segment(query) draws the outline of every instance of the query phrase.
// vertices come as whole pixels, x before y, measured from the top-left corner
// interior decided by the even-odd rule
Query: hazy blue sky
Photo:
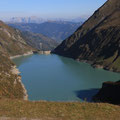
[[[91,14],[107,0],[1,0],[0,3],[0,18],[5,17],[22,16],[34,16],[49,17],[68,17],[78,17],[82,15],[86,15]]]

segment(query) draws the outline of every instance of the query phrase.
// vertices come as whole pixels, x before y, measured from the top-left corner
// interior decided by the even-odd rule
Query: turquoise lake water
[[[20,75],[22,76],[22,81],[26,88],[29,96],[29,100],[37,100],[58,101],[82,101],[84,100],[91,101],[91,97],[97,93],[99,88],[101,88],[103,82],[106,81],[116,81],[120,80],[120,74],[107,71],[106,71],[102,69],[96,69],[92,68],[89,64],[85,63],[78,62],[72,59],[63,57],[56,55],[44,55],[37,54],[33,55],[23,57],[20,57],[12,60],[15,62],[21,73]]]

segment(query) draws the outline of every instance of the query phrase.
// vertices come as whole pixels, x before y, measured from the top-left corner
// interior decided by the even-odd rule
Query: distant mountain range
[[[40,23],[42,24],[30,23],[16,23],[8,24],[8,25],[18,29],[22,31],[27,31],[35,33],[39,33],[44,35],[48,37],[57,41],[57,42],[61,42],[75,32],[77,28],[81,25],[82,25],[83,22],[76,23],[65,21],[47,21],[49,22]]]
[[[39,18],[41,17],[32,16],[30,17],[13,17],[8,20],[7,19],[7,23],[42,23],[47,21],[47,19]]]
[[[8,23],[38,23],[38,24],[50,21],[59,21],[57,22],[62,21],[67,21],[79,23],[79,22],[83,22],[87,20],[89,16],[87,15],[85,16],[83,16],[75,18],[67,18],[69,19],[65,18],[44,18],[35,16],[25,17],[13,17],[9,19],[6,19],[5,22]]]

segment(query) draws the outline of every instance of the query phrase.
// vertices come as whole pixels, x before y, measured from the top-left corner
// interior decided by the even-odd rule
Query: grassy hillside
[[[24,95],[23,87],[22,86],[20,80],[20,76],[17,76],[19,75],[13,73],[12,70],[13,65],[14,67],[14,63],[7,57],[2,53],[0,51],[0,99],[2,98],[6,98],[19,99],[23,99]]]
[[[42,120],[119,120],[120,116],[120,107],[118,106],[108,104],[92,103],[71,103],[50,102],[33,102],[17,100],[11,100],[3,99],[5,100],[0,100],[0,116],[4,118],[7,117],[14,117],[10,119],[17,118],[22,118]]]
[[[20,31],[12,28],[8,26],[4,23],[1,20],[0,23],[0,98],[6,98],[19,99],[23,99],[25,96],[25,92],[22,84],[21,83],[21,77],[17,74],[18,72],[15,67],[15,64],[11,61],[9,57],[12,56],[19,55],[23,55],[24,53],[28,53],[28,52],[33,50],[32,47],[31,47],[28,45],[27,44],[22,36]]]
[[[32,51],[32,48],[29,46],[27,44],[23,38],[20,31],[16,29],[14,29],[5,24],[1,21],[0,22],[0,51],[9,55],[11,56],[27,53],[28,51]]]

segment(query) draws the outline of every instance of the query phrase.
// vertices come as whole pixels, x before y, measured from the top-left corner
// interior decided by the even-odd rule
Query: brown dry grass
[[[14,64],[10,59],[0,52],[0,98],[12,98],[23,99],[24,94],[22,86],[20,82],[19,81],[18,75],[13,74],[11,71],[11,69]],[[15,82],[16,80],[16,84],[14,84]]]
[[[117,106],[109,104],[103,103],[105,104],[99,103],[85,103],[73,102],[75,103],[69,102],[66,103],[62,102],[43,102],[45,101],[38,102],[34,102],[18,100],[2,99],[0,101],[0,116],[3,117],[14,117],[14,119],[21,118],[32,119],[32,118],[36,119],[47,120],[51,119],[52,120],[119,120],[120,116],[120,106]]]

